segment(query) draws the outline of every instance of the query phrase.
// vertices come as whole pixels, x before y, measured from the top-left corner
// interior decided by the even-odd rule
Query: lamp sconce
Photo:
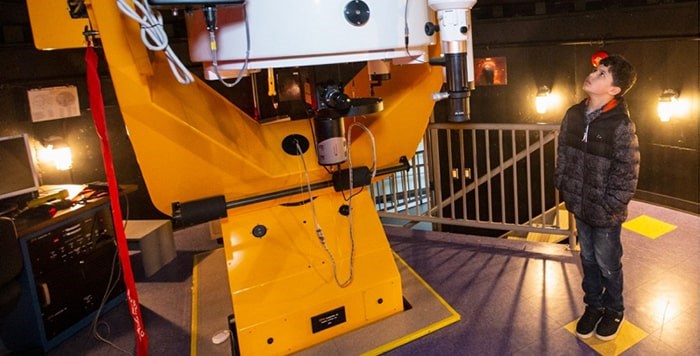
[[[551,106],[552,102],[551,90],[548,86],[544,85],[539,87],[536,95],[535,102],[535,106],[537,114],[545,114]]]
[[[38,154],[39,161],[49,164],[53,164],[56,170],[63,171],[68,170],[72,168],[72,153],[70,148],[62,137],[52,136],[42,140],[42,146],[39,151]]]
[[[658,103],[657,112],[661,121],[664,122],[668,122],[673,117],[680,113],[681,107],[679,100],[679,93],[673,89],[664,89],[662,93],[658,99]]]

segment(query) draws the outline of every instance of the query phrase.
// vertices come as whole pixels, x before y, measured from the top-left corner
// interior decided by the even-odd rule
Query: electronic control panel
[[[77,220],[60,227],[50,230],[31,239],[28,243],[28,247],[32,261],[32,265],[35,277],[39,277],[44,274],[61,266],[84,258],[94,251],[98,246],[105,243],[113,244],[114,230],[109,209],[98,209],[93,214],[89,214]]]
[[[24,266],[22,293],[16,309],[9,317],[12,328],[2,328],[2,338],[8,349],[20,351],[39,346],[46,351],[54,347],[91,322],[100,308],[105,311],[122,301],[125,289],[121,276],[109,199],[102,199],[73,210],[67,214],[23,228],[19,224],[18,233]]]
[[[76,217],[28,239],[26,247],[43,320],[46,334],[49,338],[55,336],[78,321],[91,312],[98,309],[105,293],[115,283],[119,283],[114,292],[123,292],[124,288],[118,275],[118,266],[110,204],[104,204],[80,214]]]

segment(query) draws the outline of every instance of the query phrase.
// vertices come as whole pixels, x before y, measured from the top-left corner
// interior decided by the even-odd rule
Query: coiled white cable
[[[352,138],[351,132],[353,127],[359,127],[365,131],[369,136],[372,148],[372,164],[371,172],[372,170],[371,178],[373,179],[376,174],[377,161],[376,154],[376,144],[374,136],[370,129],[363,124],[359,122],[353,122],[348,128],[347,138],[347,142],[350,143]],[[351,187],[350,189],[352,194],[352,162],[351,153],[348,149],[348,162],[350,170],[350,181]]]
[[[353,195],[353,178],[352,159],[350,149],[348,149],[349,186],[350,196],[348,200],[349,215],[348,213],[349,233],[351,246],[349,264],[349,274],[346,280],[341,282],[338,278],[336,261],[326,244],[324,235],[318,219],[315,207],[314,199],[311,193],[311,188],[309,175],[305,160],[303,156],[303,151],[297,141],[296,144],[297,151],[302,161],[306,183],[306,189],[309,195],[309,203],[311,207],[315,230],[322,246],[328,255],[331,261],[334,273],[334,277],[337,285],[342,288],[349,286],[353,280],[354,262],[354,253],[355,245],[354,238],[352,201]],[[350,144],[352,137],[351,131],[355,127],[359,127],[365,131],[369,136],[372,147],[372,158],[373,162],[371,170],[371,179],[375,178],[377,165],[376,152],[376,145],[373,133],[363,123],[355,122],[348,126],[347,141]]]
[[[352,222],[351,217],[352,213],[350,211],[350,235],[351,247],[350,256],[349,275],[345,281],[341,282],[338,277],[337,264],[333,255],[330,251],[325,241],[325,236],[318,220],[318,217],[316,212],[314,198],[311,191],[311,188],[307,165],[303,156],[303,151],[297,141],[296,146],[303,165],[306,182],[307,191],[309,195],[309,203],[312,210],[312,214],[314,222],[315,231],[320,243],[329,257],[332,265],[334,278],[336,283],[339,287],[344,288],[350,285],[353,279],[354,240],[352,232]]]
[[[142,41],[147,48],[152,51],[163,51],[168,59],[168,63],[176,79],[183,84],[189,84],[194,82],[194,77],[173,51],[168,42],[168,38],[163,26],[163,18],[159,11],[152,9],[148,3],[143,0],[133,0],[134,7],[132,7],[124,0],[117,0],[117,4],[120,11],[138,23],[139,22]]]
[[[355,246],[354,242],[353,215],[353,206],[352,202],[353,198],[353,170],[351,150],[352,149],[348,148],[348,159],[349,181],[349,190],[350,194],[348,200],[348,206],[349,214],[348,212],[349,233],[351,245],[350,268],[350,275],[345,285],[346,287],[352,281],[353,275],[354,250]],[[372,168],[372,172],[370,180],[374,178],[376,174],[377,161],[376,156],[376,147],[374,135],[366,126],[359,122],[354,122],[348,127],[347,138],[348,145],[350,145],[352,141],[352,129],[355,127],[359,127],[367,133],[370,139],[372,147],[372,155],[373,161]]]

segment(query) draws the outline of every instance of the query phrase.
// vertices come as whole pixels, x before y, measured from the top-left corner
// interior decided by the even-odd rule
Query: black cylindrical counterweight
[[[197,200],[173,204],[173,218],[182,222],[188,225],[193,225],[218,219],[223,218],[227,216],[227,204],[224,196],[223,195],[217,196],[199,199]]]

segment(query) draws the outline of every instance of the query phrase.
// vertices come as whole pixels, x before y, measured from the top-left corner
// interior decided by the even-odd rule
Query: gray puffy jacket
[[[571,107],[567,112],[562,122],[559,135],[559,145],[557,151],[557,164],[555,172],[555,183],[568,210],[578,218],[593,226],[602,227],[610,227],[623,223],[627,217],[627,206],[634,194],[638,183],[640,157],[639,146],[634,123],[630,119],[624,99],[619,98],[616,105],[607,105],[603,112],[586,127],[585,116],[586,100]],[[587,140],[583,140],[587,129]]]

